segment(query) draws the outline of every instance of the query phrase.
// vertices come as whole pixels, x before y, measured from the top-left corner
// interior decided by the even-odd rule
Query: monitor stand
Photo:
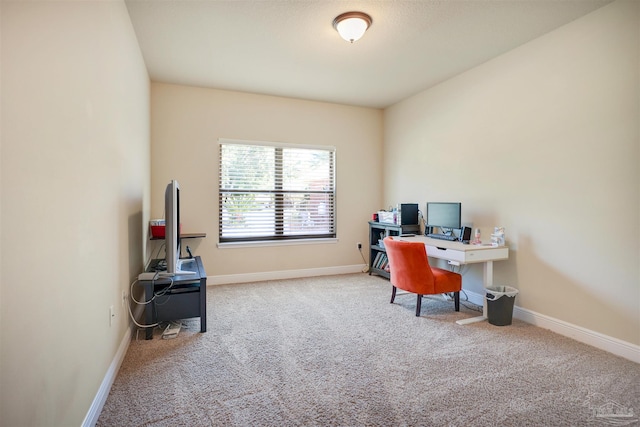
[[[185,259],[180,259],[177,261],[176,270],[176,275],[193,275],[197,274],[197,270],[196,263],[194,258],[189,258]],[[190,265],[190,264],[194,266],[196,270],[183,270],[182,268],[184,264]]]

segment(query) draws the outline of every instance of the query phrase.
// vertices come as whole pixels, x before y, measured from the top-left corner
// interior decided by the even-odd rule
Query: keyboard
[[[458,239],[457,237],[453,235],[449,235],[439,234],[430,233],[425,236],[432,238],[449,241],[457,241]]]

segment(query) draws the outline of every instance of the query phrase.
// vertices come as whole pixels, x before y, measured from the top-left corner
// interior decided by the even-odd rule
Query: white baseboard
[[[559,334],[606,351],[640,364],[640,346],[612,337],[560,320],[525,309],[515,306],[513,316],[518,319],[537,326],[550,330]]]
[[[513,311],[513,317],[524,322],[540,327],[608,352],[640,364],[640,346],[615,338],[557,319],[526,309],[516,306]],[[484,295],[465,290],[470,302],[481,306],[483,305]]]
[[[125,355],[128,349],[131,339],[131,328],[127,328],[127,329],[112,362],[111,363],[105,376],[82,424],[83,427],[91,427],[95,426],[97,422],[118,372]]]
[[[212,276],[207,276],[207,285],[215,285],[241,283],[299,278],[308,277],[333,275],[348,274],[364,272],[366,265],[360,264],[358,265],[352,265],[332,267],[305,269],[252,273],[228,275]]]

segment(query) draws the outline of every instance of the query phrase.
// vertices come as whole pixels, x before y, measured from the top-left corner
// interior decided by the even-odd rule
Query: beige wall
[[[152,217],[163,217],[163,195],[166,184],[172,179],[177,179],[181,186],[181,220],[184,232],[207,232],[207,239],[185,242],[202,258],[211,281],[232,281],[253,274],[258,278],[270,277],[268,273],[296,270],[311,270],[317,274],[342,266],[356,266],[356,272],[364,264],[355,244],[361,241],[366,254],[367,220],[379,206],[381,192],[382,110],[371,109],[228,91],[152,83],[151,87],[152,189]],[[224,249],[218,248],[218,138],[272,141],[302,144],[335,146],[337,151],[337,243]]]
[[[124,2],[119,1],[99,2],[1,2],[1,74],[2,78],[1,165],[2,240],[0,328],[0,426],[80,426],[130,325],[120,296],[141,268],[149,204],[149,80]],[[116,317],[109,327],[109,306],[114,305]]]
[[[495,263],[495,283],[516,286],[520,291],[515,304],[529,310],[635,344],[640,344],[640,152],[640,68],[640,2],[618,1],[495,59],[385,110],[384,199],[386,204],[412,199],[423,206],[426,201],[462,201],[463,221],[473,223],[488,238],[493,226],[504,226],[511,252],[509,261]],[[482,294],[481,267],[471,268],[463,277],[464,287]]]

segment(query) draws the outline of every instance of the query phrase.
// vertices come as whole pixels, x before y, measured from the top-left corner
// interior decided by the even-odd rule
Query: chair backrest
[[[389,260],[390,280],[393,286],[417,294],[432,294],[435,290],[435,280],[428,259],[425,244],[418,242],[410,242],[395,240],[391,237],[386,237],[383,242]]]

